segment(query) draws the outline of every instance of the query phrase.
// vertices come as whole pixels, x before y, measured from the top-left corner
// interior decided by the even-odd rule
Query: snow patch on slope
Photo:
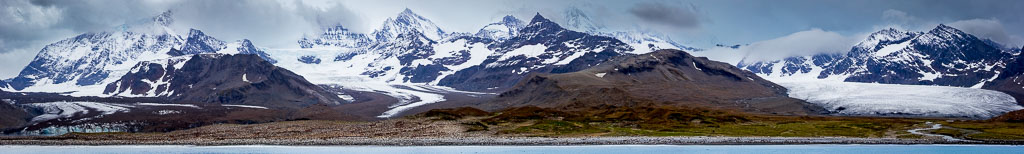
[[[183,107],[187,107],[199,109],[201,107],[195,106],[197,105],[187,104],[172,104],[154,103],[137,103],[134,105],[147,106],[170,106]]]
[[[875,56],[879,57],[883,57],[891,54],[900,50],[904,49],[908,47],[912,41],[905,41],[903,42],[898,44],[888,45],[874,53]]]
[[[545,53],[547,51],[545,51],[548,47],[542,44],[536,44],[534,45],[525,45],[519,48],[503,54],[497,61],[503,61],[516,56],[535,57]]]
[[[261,106],[244,105],[239,105],[227,104],[223,104],[220,106],[231,107],[239,107],[246,108],[263,109],[269,109],[269,108]]]

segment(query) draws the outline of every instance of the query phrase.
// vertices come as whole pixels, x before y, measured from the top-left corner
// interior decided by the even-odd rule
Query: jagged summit
[[[587,14],[580,9],[575,7],[571,7],[564,12],[565,23],[565,27],[578,31],[587,32],[591,33],[596,32],[602,28],[594,22],[592,20]]]
[[[906,41],[915,37],[920,34],[915,32],[907,32],[895,29],[896,28],[890,28],[886,29],[880,30],[871,34],[864,40],[860,42],[856,45],[854,50],[861,50],[860,52],[872,51],[880,49],[886,45],[895,44]]]
[[[398,15],[401,16],[418,16],[418,15],[414,13],[411,9],[407,8],[406,8]]]
[[[961,40],[967,41],[980,40],[972,35],[970,35],[958,29],[948,26],[944,24],[940,24],[934,28],[926,33],[926,34],[922,36],[922,41],[934,43]]]
[[[960,30],[946,25],[944,24],[940,24],[933,28],[932,32],[937,30],[941,31],[954,32],[960,32]]]
[[[487,25],[480,29],[475,35],[478,37],[488,38],[496,40],[505,40],[512,37],[516,36],[521,28],[525,27],[525,23],[512,15],[508,15],[503,17],[500,21],[493,23]]]
[[[501,23],[509,24],[516,23],[522,23],[522,21],[515,17],[511,15],[507,15],[502,18],[502,22]]]
[[[315,37],[305,37],[297,41],[301,48],[312,48],[316,46],[329,46],[348,47],[352,48],[356,47],[367,46],[372,43],[372,40],[364,34],[360,33],[355,33],[350,31],[342,25],[339,24],[332,27],[328,27],[319,35]]]
[[[537,12],[533,18],[532,18],[530,23],[531,25],[533,24],[544,23],[551,22],[550,20],[544,17],[538,12]]]
[[[217,51],[226,48],[226,42],[217,39],[211,36],[205,35],[202,31],[195,29],[190,29],[188,36],[184,45],[180,49],[180,55],[176,54],[170,54],[176,56],[209,52]]]
[[[240,53],[239,43],[228,44],[205,34],[201,31],[196,29],[190,29],[187,35],[178,35],[168,26],[174,22],[173,12],[169,10],[152,17],[125,23],[108,31],[85,33],[45,46],[33,60],[16,77],[7,80],[12,91],[31,92],[70,92],[74,95],[87,96],[99,96],[95,89],[107,83],[113,82],[119,76],[124,74],[130,66],[142,61],[148,61],[190,54],[221,52],[224,48],[233,47],[225,52],[233,54]],[[249,41],[247,53],[256,54],[269,59],[268,55],[257,49]]]
[[[971,36],[966,33],[958,29],[948,26],[944,24],[940,24],[934,28],[927,33],[936,34],[945,34],[957,36]]]
[[[155,23],[159,25],[168,26],[172,24],[174,20],[173,21],[172,15],[173,17],[173,13],[171,10],[167,10],[159,15],[152,18]]]
[[[388,18],[379,29],[373,32],[376,41],[381,42],[386,42],[391,41],[402,34],[419,32],[431,40],[439,40],[444,37],[446,33],[434,23],[428,19],[413,12],[407,8],[397,16],[393,18]]]

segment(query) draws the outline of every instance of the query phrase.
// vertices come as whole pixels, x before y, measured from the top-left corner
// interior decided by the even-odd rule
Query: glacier
[[[772,81],[789,89],[789,97],[805,100],[813,104],[821,106],[830,111],[835,115],[852,116],[914,117],[932,117],[978,119],[985,119],[997,116],[1007,112],[1024,109],[1024,107],[1018,105],[1012,96],[996,91],[970,88],[939,86],[886,84],[870,83],[844,82],[832,80],[791,80],[787,81]]]

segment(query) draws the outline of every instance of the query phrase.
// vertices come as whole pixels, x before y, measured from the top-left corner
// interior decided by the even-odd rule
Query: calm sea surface
[[[300,153],[304,154],[325,153],[357,153],[380,154],[425,153],[557,153],[581,153],[590,154],[613,153],[645,154],[650,153],[778,153],[786,154],[795,153],[817,153],[884,154],[907,153],[933,153],[937,154],[946,153],[995,154],[1024,154],[1024,146],[990,145],[606,145],[584,146],[261,146],[257,145],[251,146],[150,146],[143,146],[0,146],[0,153],[9,154],[29,153],[50,154],[101,153],[143,153],[152,154],[175,153]]]

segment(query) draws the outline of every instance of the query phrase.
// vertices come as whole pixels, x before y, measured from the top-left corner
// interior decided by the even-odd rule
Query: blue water
[[[570,154],[579,153],[583,154],[622,153],[634,154],[665,153],[744,153],[770,154],[774,153],[785,154],[797,153],[860,154],[871,154],[930,153],[934,154],[955,153],[986,154],[1024,154],[1024,146],[994,145],[606,145],[584,146],[12,146],[8,145],[0,147],[0,153],[9,154],[33,153],[46,154],[106,153],[141,153],[154,154],[177,153],[298,153],[306,154],[323,153],[357,153],[380,154],[425,153],[515,153],[534,154],[547,153]]]

